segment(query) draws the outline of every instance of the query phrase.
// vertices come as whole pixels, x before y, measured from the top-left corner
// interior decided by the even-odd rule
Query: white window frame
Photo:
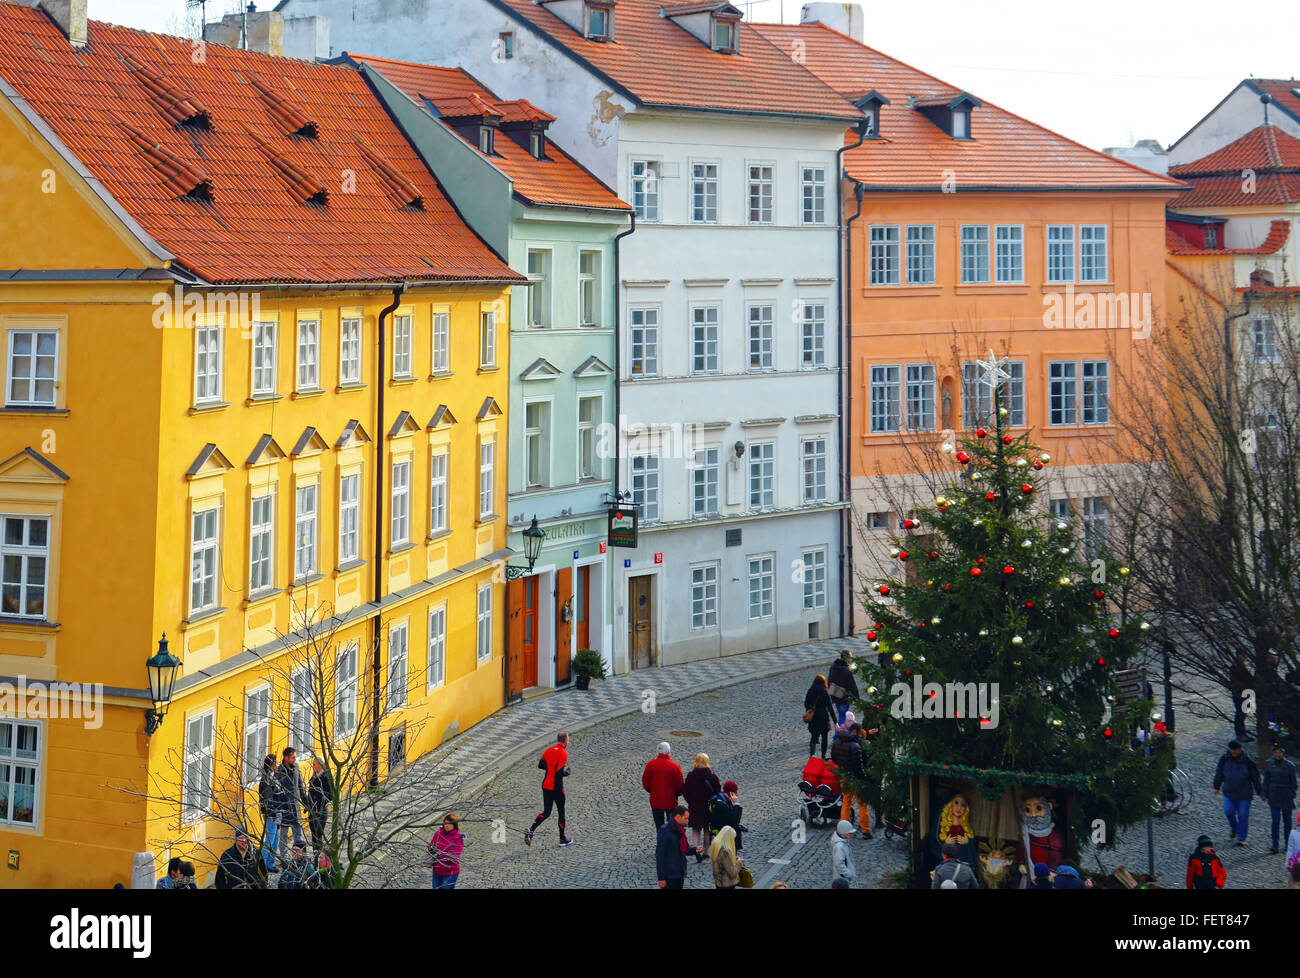
[[[989,284],[991,280],[991,240],[989,224],[963,224],[960,228],[960,284]]]
[[[900,224],[870,224],[868,231],[868,280],[870,286],[898,286],[901,282],[901,268],[900,251],[901,247]]]
[[[976,362],[962,362],[962,429],[970,431],[982,426],[987,427],[992,426],[992,393],[987,384],[983,383],[981,369]],[[1025,361],[1009,361],[1008,368],[1009,380],[1000,385],[1003,395],[1001,406],[1008,410],[1007,427],[1016,428],[1025,427]]]
[[[295,486],[294,583],[302,582],[318,573],[319,562],[318,555],[319,501],[320,489],[318,481]],[[311,510],[303,508],[307,499],[311,501]]]
[[[604,479],[604,470],[603,461],[599,456],[598,430],[603,421],[603,394],[585,394],[580,392],[577,397],[577,475],[579,481],[596,480]],[[590,409],[586,412],[588,416],[584,419],[584,407],[589,405]]]
[[[411,379],[413,375],[413,315],[409,313],[395,313],[392,318],[392,370],[394,379]]]
[[[868,368],[870,434],[893,434],[902,431],[902,407],[901,396],[902,364],[873,364]]]
[[[359,549],[361,522],[360,511],[361,485],[361,472],[353,472],[340,475],[339,506],[339,565],[343,566],[359,559]],[[356,486],[350,498],[344,488],[350,483]]]
[[[827,438],[823,434],[802,439],[800,446],[801,472],[801,497],[803,505],[813,505],[826,502],[827,496],[827,475],[828,471]]]
[[[1253,317],[1251,321],[1251,344],[1252,358],[1255,362],[1264,363],[1274,363],[1278,361],[1277,346],[1277,331],[1272,317],[1265,314]]]
[[[524,402],[523,474],[523,491],[547,488],[551,486],[552,452],[551,438],[552,424],[551,400],[534,400]],[[529,412],[534,412],[535,423],[530,423]]]
[[[360,385],[362,381],[362,318],[353,316],[343,316],[340,321],[340,386]]]
[[[1109,528],[1109,501],[1103,497],[1085,497],[1080,500],[1085,552],[1091,557],[1095,557],[1107,548]]]
[[[803,610],[825,610],[827,601],[827,551],[825,547],[805,548],[801,551],[803,595]]]
[[[1024,226],[1019,224],[996,224],[993,231],[994,243],[994,281],[998,284],[1023,284],[1025,280],[1025,269]]]
[[[1079,361],[1048,361],[1048,422],[1050,427],[1067,427],[1077,425],[1079,419],[1080,397]],[[1055,388],[1059,385],[1059,393]]]
[[[432,449],[430,459],[430,520],[429,525],[430,535],[446,532],[450,528],[448,523],[450,451],[448,446]]]
[[[747,620],[754,621],[774,617],[775,554],[760,554],[747,557],[749,611]]]
[[[320,320],[316,319],[300,320],[297,324],[296,365],[296,391],[313,391],[321,389],[320,362]]]
[[[1047,283],[1056,284],[1068,284],[1076,281],[1077,267],[1077,259],[1075,242],[1076,226],[1072,224],[1047,224],[1044,229],[1045,251],[1045,275]]]
[[[698,631],[717,628],[719,620],[718,611],[720,583],[719,563],[715,561],[706,563],[690,565],[691,631]]]
[[[203,323],[194,328],[194,404],[200,405],[221,403],[224,384],[223,367],[224,355],[224,329],[221,323]]]
[[[407,702],[407,686],[409,679],[409,620],[389,624],[388,641],[387,686],[387,710],[401,709]]]
[[[477,618],[476,665],[481,665],[491,660],[492,654],[493,611],[494,596],[492,583],[479,584],[477,591]]]
[[[58,400],[61,338],[57,329],[16,328],[9,330],[9,343],[6,370],[5,404],[11,407],[56,407]],[[27,365],[21,378],[15,368],[20,355],[16,352],[17,339],[21,334],[30,336],[30,353],[22,356]],[[53,355],[40,353],[40,338],[50,336],[54,337],[54,351]],[[27,398],[14,397],[14,384],[25,379],[29,386]],[[48,398],[36,397],[38,381],[48,382],[50,394]],[[41,359],[52,359],[49,377],[40,377],[40,363]]]
[[[273,588],[275,580],[274,571],[275,536],[274,531],[276,496],[274,490],[251,497],[250,503],[250,546],[249,594],[254,595]],[[264,518],[259,518],[258,508],[265,508]]]
[[[690,224],[719,224],[720,174],[721,170],[719,161],[702,161],[690,161],[691,173],[689,206]]]
[[[530,248],[527,252],[527,277],[530,283],[526,308],[527,314],[526,326],[531,329],[550,328],[553,324],[553,293],[552,289],[554,262],[554,255],[552,249],[542,249]],[[534,259],[536,259],[541,270],[534,270]]]
[[[776,443],[774,439],[749,442],[746,449],[748,481],[749,509],[754,510],[775,509],[777,502],[776,459]]]
[[[494,369],[498,366],[496,362],[497,342],[497,322],[495,310],[482,310],[480,316],[480,341],[479,348],[481,369]]]
[[[391,507],[390,530],[390,548],[393,549],[410,544],[412,535],[411,502],[411,490],[412,460],[408,457],[393,460],[390,473]]]
[[[932,224],[908,224],[906,228],[906,281],[909,286],[919,286],[934,285],[936,281],[936,227]]]
[[[215,776],[215,708],[185,718],[185,728],[182,781],[182,822],[186,824],[205,819],[211,806]],[[190,737],[197,731],[203,739],[203,743],[195,743]],[[191,779],[194,774],[199,775],[197,784]]]
[[[629,308],[629,376],[650,377],[658,376],[659,355],[660,311],[658,306],[639,306]]]
[[[315,753],[316,729],[315,714],[316,694],[312,666],[308,665],[292,670],[289,679],[289,706],[288,727],[289,745],[302,754]]]
[[[721,373],[721,307],[718,302],[693,304],[690,308],[691,338],[691,374],[696,375],[709,375]]]
[[[638,507],[639,517],[644,522],[658,522],[661,484],[659,457],[653,454],[632,455],[629,459],[630,485],[634,504]]]
[[[721,465],[721,450],[717,445],[696,449],[693,454],[690,475],[692,516],[696,518],[716,517],[719,512],[719,496]]]
[[[5,568],[0,574],[7,574],[9,558],[18,558],[20,579],[16,581],[3,580],[4,599],[6,603],[13,589],[17,589],[17,610],[3,610],[3,615],[44,621],[48,616],[49,600],[50,541],[53,527],[52,518],[27,514],[9,513],[0,515],[0,564]],[[21,525],[23,542],[16,544],[7,543],[9,520],[19,521]],[[45,542],[43,546],[31,544],[32,526],[37,523],[43,523],[45,527]],[[31,589],[38,589],[40,593],[40,614],[32,614],[27,611],[31,598]],[[31,580],[31,563],[33,559],[40,560],[43,568],[39,585]]]
[[[603,308],[602,268],[603,253],[598,250],[580,249],[579,254],[578,297],[579,301],[579,326],[586,328],[601,328],[604,319]],[[589,267],[584,270],[584,262],[589,262]]]
[[[775,370],[774,330],[775,314],[775,304],[771,302],[749,303],[747,310],[748,340],[748,369],[754,373]]]
[[[335,670],[334,725],[333,735],[336,741],[353,735],[357,729],[359,643],[354,640],[340,648],[336,655]]]
[[[807,370],[823,369],[826,365],[826,331],[828,303],[824,300],[801,300],[800,343],[800,368]]]
[[[823,164],[800,164],[800,205],[801,224],[809,226],[824,226],[826,222],[826,177],[827,167]]]
[[[8,773],[0,783],[0,825],[20,829],[33,829],[41,824],[41,790],[45,772],[42,746],[46,731],[44,723],[15,717],[0,717],[0,726],[9,728],[9,748],[0,747],[0,767],[8,768]],[[20,788],[19,772],[27,772],[28,781],[22,784],[22,789],[30,788],[31,804],[30,817],[25,820],[15,819],[15,801]],[[20,731],[27,731],[35,740],[30,749],[19,750]]]
[[[1091,284],[1104,283],[1109,280],[1108,224],[1079,224],[1078,229],[1078,266],[1079,282]]]
[[[263,761],[270,749],[271,707],[271,688],[268,683],[244,691],[244,786],[251,788],[257,784],[261,774]],[[265,697],[265,707],[254,701]],[[254,713],[254,708],[265,711]]]
[[[267,397],[274,396],[276,391],[278,368],[278,323],[274,321],[265,321],[252,323],[252,369],[251,392],[254,397]]]
[[[1082,360],[1079,367],[1080,423],[1086,426],[1103,426],[1110,424],[1110,364],[1108,360]]]
[[[908,432],[924,432],[935,431],[937,427],[937,407],[938,391],[937,372],[934,363],[910,363],[905,365],[903,376],[903,422]]]
[[[776,183],[776,166],[775,162],[751,161],[746,164],[747,180],[746,212],[747,223],[755,225],[770,225],[775,223],[776,211],[775,187]]]
[[[495,454],[496,442],[495,438],[481,440],[479,447],[479,512],[480,520],[486,519],[494,515],[495,497]]]
[[[428,609],[428,626],[427,635],[428,645],[426,665],[426,690],[432,690],[445,684],[446,662],[446,637],[447,603],[443,602]]]
[[[220,598],[221,554],[221,534],[222,506],[218,504],[195,510],[191,516],[191,539],[190,610],[191,616],[218,608]],[[208,536],[205,526],[203,537],[197,536],[198,520],[211,517],[212,533]],[[211,559],[211,573],[205,573],[204,568],[208,554]],[[198,595],[200,600],[196,601],[196,587],[200,589]],[[210,587],[211,593],[210,598],[206,592]]]
[[[647,159],[632,159],[631,164],[631,197],[638,221],[644,223],[657,223],[661,220],[660,211],[660,188],[662,161]]]
[[[451,336],[450,327],[450,313],[446,311],[437,311],[432,314],[431,331],[431,374],[440,375],[450,373],[450,340]]]

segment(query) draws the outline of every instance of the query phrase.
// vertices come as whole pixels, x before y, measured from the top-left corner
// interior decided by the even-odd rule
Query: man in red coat
[[[661,742],[658,746],[658,756],[646,764],[641,781],[644,788],[649,794],[656,830],[663,826],[673,810],[678,805],[677,799],[681,796],[684,782],[682,768],[670,758],[670,745],[666,742]]]
[[[572,839],[565,834],[565,797],[563,781],[569,774],[567,749],[568,737],[567,732],[559,732],[556,743],[545,751],[538,763],[538,768],[545,772],[543,783],[543,811],[537,816],[532,825],[525,833],[525,843],[531,846],[535,831],[550,815],[554,806],[557,811],[561,847],[572,845]]]

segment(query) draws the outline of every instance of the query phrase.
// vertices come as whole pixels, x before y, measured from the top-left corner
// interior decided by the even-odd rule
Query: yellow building
[[[202,816],[225,768],[255,771],[262,754],[297,745],[286,718],[302,716],[276,663],[308,614],[336,617],[330,694],[346,728],[373,677],[357,668],[377,641],[384,683],[404,688],[382,719],[383,762],[414,758],[503,705],[503,581],[509,290],[520,278],[463,224],[431,175],[355,71],[207,45],[199,59],[191,42],[89,22],[82,49],[40,8],[0,2],[0,326],[5,342],[5,397],[0,442],[3,602],[0,612],[0,848],[9,854],[0,887],[129,886],[137,853],[195,858],[202,886],[230,832]],[[164,634],[185,668],[160,729],[146,737],[147,660]],[[62,702],[31,687],[38,679],[71,684]],[[76,697],[93,683],[104,688],[84,704]]]

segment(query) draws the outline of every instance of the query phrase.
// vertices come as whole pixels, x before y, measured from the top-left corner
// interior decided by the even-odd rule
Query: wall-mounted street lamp
[[[506,580],[511,581],[519,579],[532,573],[546,533],[538,527],[537,518],[534,516],[528,529],[523,531],[524,543],[524,555],[527,562],[527,567],[516,566],[507,564],[505,568]]]
[[[175,682],[183,664],[181,660],[170,653],[168,649],[168,641],[164,632],[156,653],[146,661],[146,665],[153,708],[146,712],[146,734],[151,736],[161,725],[163,718],[172,699]]]

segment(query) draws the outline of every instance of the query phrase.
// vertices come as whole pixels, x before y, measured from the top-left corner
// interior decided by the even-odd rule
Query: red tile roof
[[[519,278],[461,220],[428,169],[355,69],[277,58],[208,43],[204,63],[195,64],[190,40],[146,33],[91,21],[87,47],[75,51],[45,12],[22,4],[0,2],[0,75],[142,229],[185,266],[208,281],[309,283],[420,280],[515,280]],[[400,207],[388,180],[353,138],[360,135],[402,182],[418,189],[425,208]],[[318,138],[289,137],[284,129],[300,116],[319,124]],[[211,181],[211,201],[181,197],[194,179]],[[210,116],[212,130],[172,124],[190,111]],[[252,82],[268,85],[281,104],[277,109]],[[301,203],[324,193],[325,205]]]
[[[1272,220],[1268,236],[1259,247],[1235,249],[1230,248],[1212,249],[1202,248],[1184,238],[1179,232],[1166,224],[1166,242],[1167,250],[1170,254],[1190,256],[1212,256],[1274,254],[1280,250],[1290,237],[1291,222],[1287,220]]]
[[[1300,140],[1271,125],[1258,127],[1201,159],[1171,167],[1169,172],[1192,186],[1176,198],[1173,205],[1179,208],[1200,207],[1249,207],[1300,203]]]
[[[499,117],[502,122],[552,122],[555,118],[522,99],[503,102],[464,69],[433,66],[349,53],[345,56],[371,67],[427,111],[426,100],[444,117],[481,116],[485,111]],[[626,211],[631,207],[613,191],[550,141],[546,143],[547,160],[538,160],[502,132],[494,140],[496,155],[488,159],[512,180],[515,194],[530,203]],[[466,139],[467,143],[479,152],[476,142]]]
[[[588,40],[547,8],[530,0],[489,0],[494,6],[514,16],[598,72],[626,97],[643,105],[769,115],[857,120],[862,113],[766,41],[758,31],[743,22],[738,25],[737,53],[715,52],[686,29],[661,13],[660,0],[619,0],[614,10],[614,40],[610,42]]]
[[[753,27],[837,91],[854,100],[875,89],[891,103],[880,108],[880,136],[845,154],[850,175],[874,189],[942,189],[945,169],[953,172],[958,188],[1046,189],[1050,188],[1176,190],[1180,183],[1095,151],[984,101],[971,113],[971,140],[954,140],[916,109],[909,107],[909,95],[926,104],[946,104],[961,90],[869,47],[822,24],[792,25],[758,24]]]

